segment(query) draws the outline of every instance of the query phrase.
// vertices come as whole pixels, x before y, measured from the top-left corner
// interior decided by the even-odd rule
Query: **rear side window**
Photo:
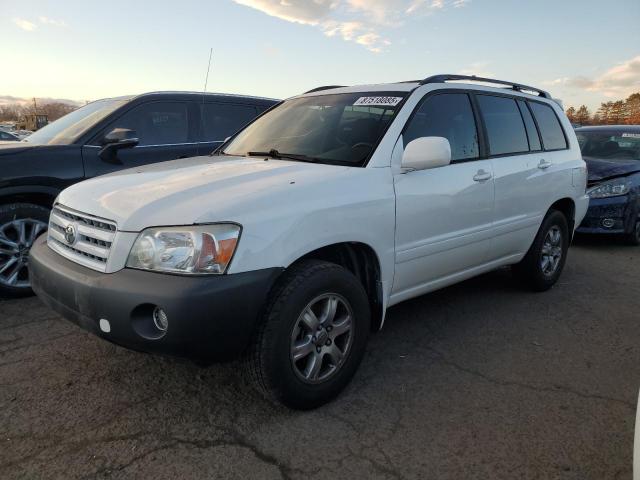
[[[500,155],[521,153],[529,151],[529,145],[522,117],[515,100],[511,98],[482,95],[477,96],[481,112],[487,132],[490,154],[493,155]]]
[[[428,97],[422,104],[408,123],[403,134],[403,139],[405,148],[412,140],[420,137],[437,136],[447,138],[450,143],[453,161],[474,159],[479,157],[478,138],[476,124],[468,94],[451,93],[453,94],[439,94]]]
[[[222,141],[235,133],[242,127],[251,121],[257,114],[256,107],[249,105],[221,104],[213,103],[206,103],[203,108],[203,132],[201,141],[206,142]]]
[[[519,99],[518,103],[525,125],[529,142],[529,146],[531,151],[539,151],[542,149],[538,132],[534,121],[530,111],[525,102]]]
[[[105,135],[114,128],[123,128],[135,130],[141,146],[175,144],[188,143],[189,137],[188,109],[186,103],[180,102],[150,102],[138,106],[127,112],[108,126],[104,131]]]
[[[567,144],[566,139],[558,118],[552,108],[548,105],[536,102],[529,102],[529,103],[538,125],[542,139],[543,145],[545,150],[552,150],[567,149]]]

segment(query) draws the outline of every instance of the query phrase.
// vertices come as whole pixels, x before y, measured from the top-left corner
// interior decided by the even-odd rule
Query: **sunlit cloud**
[[[37,28],[36,24],[27,20],[20,18],[14,18],[13,17],[12,22],[21,29],[29,32],[33,31]]]
[[[549,85],[566,87],[570,89],[581,90],[600,93],[606,97],[613,98],[625,97],[640,90],[640,54],[638,56],[618,64],[610,68],[600,75],[594,77],[582,76],[562,77],[546,82]]]
[[[489,66],[488,62],[484,62],[475,62],[462,69],[457,72],[462,75],[474,75],[480,77],[490,78],[496,75],[487,67]]]
[[[54,19],[44,16],[39,16],[38,18],[41,24],[46,25],[50,25],[60,27],[65,27],[67,26],[65,22],[60,20]]]
[[[466,5],[470,0],[233,0],[237,3],[256,9],[271,16],[290,22],[317,27],[327,36],[341,38],[346,41],[351,41],[363,46],[372,52],[380,53],[392,43],[381,30],[400,27],[411,17],[427,15],[444,9],[450,6],[456,8]]]

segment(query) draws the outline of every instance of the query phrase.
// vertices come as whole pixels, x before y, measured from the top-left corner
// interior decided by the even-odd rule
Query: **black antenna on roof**
[[[201,110],[200,135],[204,137],[203,132],[204,134],[204,114],[205,100],[208,82],[208,80],[211,64],[213,49],[211,46],[207,70],[203,89]],[[200,140],[205,140],[203,138]]]
[[[211,64],[212,58],[213,48],[210,48],[210,52],[207,70],[205,80],[203,91],[203,105],[205,101],[205,95],[207,90],[208,80]]]

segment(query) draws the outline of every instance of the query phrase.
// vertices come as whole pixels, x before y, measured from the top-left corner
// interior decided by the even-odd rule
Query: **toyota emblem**
[[[76,227],[72,224],[68,224],[64,230],[64,236],[66,241],[69,245],[73,245],[76,241]]]

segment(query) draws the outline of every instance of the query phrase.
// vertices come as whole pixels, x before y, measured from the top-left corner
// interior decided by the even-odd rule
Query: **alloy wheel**
[[[550,228],[545,237],[542,248],[540,263],[540,267],[544,275],[551,276],[555,274],[561,262],[563,253],[563,241],[561,229],[556,224]]]
[[[47,224],[38,220],[27,218],[25,219],[15,219],[7,223],[0,225],[0,285],[17,288],[26,288],[30,287],[30,283],[28,269],[28,260],[29,252],[35,240],[40,234],[46,230]]]
[[[334,376],[344,364],[353,342],[354,330],[354,320],[352,310],[347,300],[338,294],[331,293],[318,296],[307,305],[298,318],[294,326],[291,336],[290,356],[294,371],[299,378],[306,383],[321,383]]]

